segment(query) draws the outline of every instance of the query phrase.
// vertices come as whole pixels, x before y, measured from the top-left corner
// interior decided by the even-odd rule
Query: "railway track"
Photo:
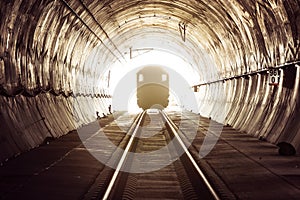
[[[125,150],[117,156],[119,158],[115,165],[115,170],[108,167],[102,170],[89,192],[85,195],[85,199],[220,199],[217,193],[211,185],[199,167],[183,141],[182,134],[176,126],[164,112],[159,111],[151,113],[143,112],[137,116],[127,134],[120,143],[120,147]],[[160,149],[165,149],[165,151],[160,151]],[[165,163],[171,163],[166,166]]]

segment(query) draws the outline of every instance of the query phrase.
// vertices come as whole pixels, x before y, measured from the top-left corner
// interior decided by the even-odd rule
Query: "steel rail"
[[[124,164],[130,149],[133,143],[134,139],[137,134],[144,115],[145,115],[145,111],[141,113],[140,113],[134,122],[132,126],[128,132],[131,136],[128,142],[120,160],[107,188],[102,199],[105,200],[109,199],[110,195],[112,194],[112,190],[116,182],[117,178],[120,173],[121,169]],[[132,130],[133,128],[133,132]],[[131,133],[132,131],[132,135]]]
[[[214,131],[209,131],[211,130],[204,128],[206,127],[202,125],[198,125],[201,127],[207,130],[207,132],[210,132],[208,133],[215,135],[213,136],[219,137],[219,140],[221,140],[225,143],[227,144],[232,148],[241,154],[255,163],[259,165],[268,171],[272,174],[278,177],[289,184],[294,185],[292,184],[281,176],[277,174],[273,171],[270,169],[266,167],[255,159],[254,159],[250,156],[245,153],[237,148],[228,141],[227,140],[223,138],[218,136]],[[199,124],[193,120],[190,120],[195,124]]]
[[[220,198],[217,193],[209,182],[208,180],[202,171],[193,157],[180,137],[178,133],[178,132],[182,133],[183,132],[179,129],[177,127],[166,114],[162,111],[161,113],[167,124],[176,138],[179,143],[183,149],[185,153],[189,159],[193,166],[196,170],[198,174],[202,179],[206,186],[207,187],[214,198],[216,200],[220,200]]]

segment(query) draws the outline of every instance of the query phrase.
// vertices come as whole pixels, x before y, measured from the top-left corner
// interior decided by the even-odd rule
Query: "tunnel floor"
[[[229,199],[300,199],[300,156],[294,156],[286,157],[278,155],[278,150],[276,146],[267,142],[259,140],[236,130],[228,126],[224,126],[221,136],[214,148],[206,157],[200,160],[199,164],[207,175],[216,188],[218,192]],[[47,143],[37,148],[9,160],[0,167],[0,199],[82,199],[86,194],[94,183],[98,174],[104,166],[98,161],[86,150],[79,137],[77,131],[73,131],[66,135],[56,140],[45,142]],[[202,142],[209,124],[210,120],[206,118],[201,118],[197,135],[193,143],[195,147],[199,147]],[[109,117],[100,120],[101,126],[107,124],[113,119],[110,115]],[[196,114],[186,112],[186,116],[192,117]]]

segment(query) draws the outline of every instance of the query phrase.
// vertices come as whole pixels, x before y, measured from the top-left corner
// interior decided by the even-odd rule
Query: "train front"
[[[137,102],[138,106],[144,110],[152,108],[161,109],[165,108],[168,106],[169,102],[169,76],[167,72],[160,67],[153,66],[149,66],[143,68],[137,72]]]

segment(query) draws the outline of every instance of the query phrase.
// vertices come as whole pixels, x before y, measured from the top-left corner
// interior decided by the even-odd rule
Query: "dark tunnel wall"
[[[124,53],[129,48],[152,35],[151,41],[158,41],[153,47],[170,51],[179,50],[200,74],[199,83],[204,83],[200,88],[200,92],[196,94],[199,101],[199,111],[194,111],[218,120],[222,114],[226,116],[225,122],[252,135],[264,138],[273,143],[284,141],[290,142],[300,152],[299,123],[299,84],[300,12],[298,0],[242,1],[244,0],[226,1],[217,0],[213,1],[204,0],[176,1],[136,0],[132,1],[114,0],[99,1],[85,0],[12,0],[1,0],[0,5],[0,120],[0,162],[15,155],[40,145],[47,137],[58,137],[78,127],[95,119],[95,112],[107,113],[111,98],[107,91],[104,74],[109,64],[116,62],[125,62]],[[268,85],[267,68],[282,66],[281,84],[277,87]],[[100,50],[93,58],[98,67],[85,62],[95,47]],[[187,33],[184,41],[178,30],[178,24],[187,24]],[[208,57],[213,59],[214,64],[204,62]],[[218,98],[222,92],[226,94],[225,100]],[[223,80],[215,83],[205,84],[217,80]],[[149,41],[145,47],[151,47]],[[242,76],[249,73],[252,75]]]

